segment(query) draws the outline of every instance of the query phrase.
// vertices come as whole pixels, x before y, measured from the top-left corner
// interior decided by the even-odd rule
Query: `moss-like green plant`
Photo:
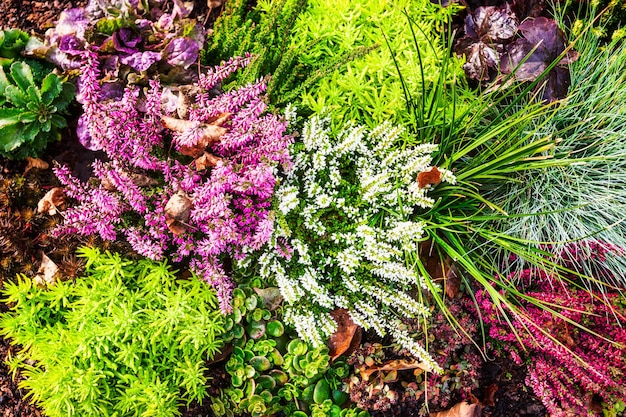
[[[47,289],[38,288],[28,279],[21,277],[17,282],[5,284],[4,296],[12,311],[0,316],[0,332],[24,348],[8,362],[13,373],[19,370],[25,378],[19,385],[28,390],[27,396],[39,404],[49,417],[72,416],[176,416],[180,406],[193,400],[201,401],[207,394],[206,362],[222,347],[223,317],[219,311],[214,292],[197,278],[179,279],[166,263],[156,263],[148,260],[130,261],[109,253],[101,254],[97,250],[86,248],[79,252],[88,265],[86,277],[75,282],[59,282]]]
[[[253,290],[245,285],[233,291],[233,312],[226,320],[225,339],[231,341],[234,346],[225,367],[231,378],[231,386],[220,391],[220,396],[212,398],[212,409],[217,416],[250,415],[254,417],[273,415],[280,411],[291,416],[310,416],[364,417],[368,414],[353,407],[342,410],[340,406],[349,398],[341,381],[348,375],[349,368],[344,361],[338,360],[331,366],[327,347],[313,348],[297,337],[294,330],[282,323],[281,308],[276,308],[281,298],[277,287]]]
[[[55,74],[50,73],[41,81],[41,85],[37,85],[33,76],[33,72],[28,64],[21,62],[15,62],[11,65],[9,75],[0,66],[0,155],[13,159],[22,159],[28,156],[36,157],[43,151],[49,141],[61,139],[59,130],[67,126],[67,122],[63,115],[74,98],[75,88],[72,84],[64,82]]]
[[[324,109],[332,111],[335,122],[333,127],[338,129],[343,121],[350,120],[373,127],[385,121],[402,121],[400,113],[404,106],[403,86],[396,69],[395,60],[405,76],[405,84],[413,90],[437,77],[442,56],[448,52],[436,45],[431,47],[431,40],[441,37],[440,31],[459,7],[453,6],[444,9],[428,0],[355,0],[310,0],[306,11],[299,15],[293,30],[292,46],[302,51],[301,61],[306,65],[344,54],[356,47],[382,46],[376,50],[334,71],[314,86],[307,87],[300,97],[304,106],[318,113]],[[451,60],[452,65],[447,73],[451,82],[455,74],[462,74],[461,61]],[[405,12],[409,14],[419,26],[413,34],[406,22]],[[416,40],[422,52],[421,57],[413,46]]]

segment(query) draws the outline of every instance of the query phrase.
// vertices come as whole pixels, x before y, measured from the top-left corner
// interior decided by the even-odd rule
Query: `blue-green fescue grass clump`
[[[129,261],[108,253],[102,255],[95,249],[84,248],[81,253],[87,262],[86,276],[74,282],[58,282],[46,289],[39,288],[23,275],[14,283],[5,283],[4,301],[11,306],[11,311],[0,316],[0,333],[23,348],[8,361],[12,372],[20,371],[24,378],[19,386],[27,390],[26,396],[35,401],[49,417],[155,416],[168,417],[180,415],[179,407],[195,400],[201,402],[207,395],[206,363],[221,349],[224,319],[219,310],[214,291],[198,278],[178,279],[168,265],[147,260]]]
[[[442,57],[448,53],[447,48],[430,47],[430,39],[440,37],[440,33],[445,24],[458,9],[454,4],[444,9],[428,0],[357,0],[310,0],[307,9],[299,15],[293,29],[292,47],[304,51],[300,59],[304,64],[312,65],[330,56],[340,55],[357,47],[379,45],[379,48],[333,72],[316,84],[305,90],[301,95],[302,105],[318,113],[325,109],[332,113],[334,131],[338,131],[345,121],[351,120],[372,128],[385,121],[398,122],[404,106],[403,88],[394,64],[394,57],[406,77],[405,81],[409,88],[416,89],[425,81],[430,82],[437,78]],[[452,81],[454,76],[463,74],[460,60],[453,59],[448,72],[448,82]],[[416,21],[415,37],[406,22],[405,11]],[[423,52],[420,57],[414,47],[415,40]],[[389,40],[390,48],[386,46],[385,38]]]
[[[538,136],[551,136],[558,139],[557,146],[548,154],[556,162],[539,171],[520,172],[515,181],[507,182],[493,194],[504,211],[510,215],[502,224],[502,232],[529,242],[530,247],[541,248],[543,243],[549,245],[552,253],[566,256],[575,240],[579,251],[588,255],[583,257],[587,262],[570,266],[589,276],[623,288],[626,283],[626,259],[622,252],[626,247],[626,100],[626,43],[616,42],[603,46],[594,34],[587,32],[575,44],[580,53],[579,60],[571,65],[572,87],[568,96],[549,120],[535,131]],[[524,269],[523,262],[516,262],[509,266],[514,270]],[[597,247],[606,249],[607,254],[597,257]],[[596,279],[589,279],[584,282],[590,286]]]
[[[285,320],[307,342],[319,347],[335,330],[337,325],[329,313],[336,308],[346,308],[354,322],[366,329],[374,329],[381,337],[388,334],[423,362],[426,369],[439,369],[421,345],[402,329],[400,318],[423,318],[429,314],[429,308],[421,297],[416,298],[413,293],[416,288],[424,293],[438,290],[433,283],[425,281],[405,254],[416,250],[424,235],[425,223],[415,214],[432,206],[435,202],[428,195],[431,186],[420,188],[416,179],[419,173],[431,170],[431,153],[437,149],[435,145],[406,146],[402,128],[385,123],[371,130],[355,124],[347,124],[339,135],[332,135],[329,118],[314,116],[304,124],[301,141],[291,148],[294,165],[277,189],[275,230],[269,244],[246,260],[259,263],[261,277],[277,283],[285,301]],[[450,171],[441,170],[442,181],[454,183],[454,177]]]

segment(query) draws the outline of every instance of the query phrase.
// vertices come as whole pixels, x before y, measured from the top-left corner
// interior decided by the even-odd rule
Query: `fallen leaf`
[[[161,118],[163,126],[179,134],[174,138],[179,152],[184,155],[196,158],[202,156],[206,148],[220,141],[222,137],[228,130],[220,126],[230,118],[231,113],[221,113],[206,123],[202,123],[195,121],[181,119],[165,116]]]
[[[417,177],[418,184],[418,188],[422,189],[430,185],[436,186],[440,183],[441,179],[441,173],[437,167],[433,167],[428,171],[420,172]]]
[[[434,249],[433,243],[430,239],[420,243],[419,250],[419,255],[422,262],[431,279],[435,282],[439,282],[443,281],[446,294],[449,298],[454,298],[460,290],[461,279],[456,266],[452,263],[452,259],[447,256],[441,258]]]
[[[179,191],[169,199],[165,207],[166,223],[170,231],[176,235],[181,235],[186,231],[188,227],[187,223],[189,219],[192,205],[191,199],[182,191]]]
[[[420,369],[424,371],[430,371],[431,369],[428,365],[424,363],[411,360],[401,359],[397,359],[386,362],[379,366],[372,366],[362,370],[360,372],[362,379],[367,381],[371,375],[375,372],[382,371],[395,371],[416,369]]]
[[[66,197],[61,187],[55,187],[50,189],[38,203],[37,209],[37,213],[46,213],[50,215],[54,215],[58,212],[57,208],[64,204],[66,200]]]
[[[194,159],[195,166],[197,171],[202,171],[207,169],[211,167],[215,167],[219,161],[223,160],[222,159],[214,155],[204,151],[204,154],[198,158]]]
[[[499,389],[497,385],[496,384],[492,384],[486,387],[485,386],[483,397],[482,405],[494,407],[495,405],[495,394],[498,390]]]
[[[470,404],[466,402],[462,402],[457,404],[448,410],[435,413],[430,413],[430,417],[480,417],[482,413],[482,407],[478,404]]]
[[[49,286],[54,284],[59,274],[59,269],[57,265],[44,253],[42,253],[42,260],[39,268],[36,274],[33,278],[34,283],[41,287]]]
[[[156,185],[158,184],[158,181],[155,179],[143,174],[133,173],[130,176],[133,184],[139,187],[146,187]]]
[[[275,287],[263,288],[265,289],[254,288],[254,290],[261,298],[264,307],[269,310],[272,311],[279,307],[283,300],[282,296],[279,289]]]
[[[343,354],[351,354],[359,345],[361,340],[362,332],[361,328],[354,323],[346,309],[337,309],[330,312],[330,314],[337,324],[337,328],[334,333],[330,336],[328,343],[330,360],[333,361]]]
[[[30,171],[32,169],[38,169],[45,170],[49,168],[49,164],[41,159],[39,158],[26,157],[27,165],[24,171],[24,175]]]

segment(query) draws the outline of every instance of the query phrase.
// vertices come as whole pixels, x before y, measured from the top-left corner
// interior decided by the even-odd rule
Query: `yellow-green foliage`
[[[166,262],[158,263],[147,260],[130,261],[109,253],[101,254],[95,249],[82,249],[82,256],[87,260],[87,275],[75,282],[59,282],[47,289],[38,288],[23,275],[16,283],[6,283],[3,294],[12,311],[0,315],[0,333],[24,348],[8,362],[13,373],[19,368],[26,378],[19,384],[49,417],[102,417],[106,416],[129,417],[170,417],[180,415],[179,407],[194,400],[200,401],[207,396],[206,362],[218,352],[222,345],[223,321],[213,289],[197,278],[178,279]]]
[[[359,46],[381,45],[378,49],[357,60],[347,64],[302,93],[303,104],[315,111],[330,110],[335,121],[350,119],[372,127],[386,120],[398,121],[398,112],[405,107],[402,84],[392,54],[393,50],[400,70],[411,92],[416,93],[421,89],[423,75],[427,85],[439,76],[440,66],[445,50],[442,34],[449,16],[459,9],[452,7],[444,9],[428,0],[310,0],[306,11],[299,15],[292,33],[292,47],[302,51],[301,62],[311,65],[330,56],[335,56]],[[453,68],[447,69],[451,81],[455,75],[462,75],[461,63],[453,59]],[[414,28],[415,40],[406,13],[415,23]],[[385,40],[385,36],[389,41],[390,50]],[[417,53],[419,47],[421,63]]]

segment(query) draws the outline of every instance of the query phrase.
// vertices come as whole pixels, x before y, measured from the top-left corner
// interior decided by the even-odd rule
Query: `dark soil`
[[[525,373],[524,369],[502,361],[485,364],[480,387],[476,394],[479,399],[484,399],[484,387],[497,386],[493,404],[486,407],[481,414],[485,417],[545,417],[547,413],[541,403],[524,384]],[[22,0],[0,0],[0,29],[18,28],[32,34],[42,35],[48,28],[53,27],[61,11],[73,7],[83,7],[87,0],[64,0],[44,1]],[[42,412],[24,398],[25,392],[18,388],[19,374],[14,381],[4,362],[10,354],[15,354],[17,348],[9,345],[8,341],[0,337],[0,417],[42,417]],[[61,143],[52,145],[43,159],[69,162],[68,159],[73,159],[74,168],[81,169],[75,165],[87,165],[91,156],[67,144],[76,141],[70,139]],[[206,1],[196,0],[193,16],[210,27],[219,13],[219,9],[209,11]],[[181,410],[183,417],[208,417],[213,415],[208,405],[191,404],[187,409]],[[404,410],[400,415],[407,417],[414,414],[414,410]],[[6,305],[0,303],[0,313],[7,310]],[[215,382],[221,379],[219,375],[213,375]],[[13,166],[18,172],[23,168]],[[5,160],[1,165],[6,169]]]

